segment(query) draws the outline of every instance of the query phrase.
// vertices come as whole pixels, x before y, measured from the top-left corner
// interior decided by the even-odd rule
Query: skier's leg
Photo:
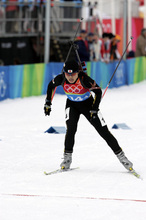
[[[109,146],[113,151],[116,155],[119,160],[123,165],[126,169],[130,170],[131,167],[132,169],[133,164],[128,160],[118,143],[118,142],[114,136],[111,133],[108,129],[108,128],[104,119],[100,111],[97,112],[97,117],[91,120],[91,119],[88,115],[87,118],[97,131],[100,135],[107,143]]]
[[[69,169],[72,162],[72,155],[75,138],[75,134],[77,130],[77,126],[80,114],[76,109],[72,107],[67,105],[66,108],[66,123],[67,129],[65,139],[65,143],[64,156],[63,161],[60,165],[62,170],[63,169]]]
[[[108,128],[104,119],[102,116],[100,111],[97,112],[97,118],[96,116],[93,120],[92,118],[91,120],[90,113],[85,115],[85,116],[88,120],[94,127],[99,134],[107,143],[114,152],[116,154],[120,153],[122,150],[118,143],[116,139],[111,133],[108,129]]]
[[[74,152],[73,151],[73,148],[75,140],[75,134],[77,130],[77,126],[80,114],[79,114],[77,110],[71,107],[67,107],[66,110],[66,125],[67,129],[65,139],[65,152],[70,153]]]

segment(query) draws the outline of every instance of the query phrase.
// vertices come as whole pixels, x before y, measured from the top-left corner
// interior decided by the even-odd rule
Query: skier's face
[[[65,77],[68,81],[69,83],[73,83],[77,80],[78,76],[78,72],[71,74],[69,74],[65,72]]]

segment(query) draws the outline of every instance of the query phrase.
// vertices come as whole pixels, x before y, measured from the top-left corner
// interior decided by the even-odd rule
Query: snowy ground
[[[106,94],[101,103],[100,109],[111,131],[117,139],[129,159],[134,163],[134,167],[142,176],[143,180],[137,178],[127,172],[107,145],[85,119],[81,117],[79,123],[74,150],[72,167],[81,167],[79,169],[69,172],[48,176],[44,175],[43,171],[51,171],[58,168],[62,160],[64,139],[64,134],[53,134],[43,133],[51,126],[65,126],[64,117],[64,108],[66,97],[65,95],[55,95],[53,102],[51,116],[45,117],[43,111],[45,96],[24,98],[23,99],[7,100],[0,102],[0,220],[87,220],[146,220],[146,160],[146,100],[145,96],[146,92],[146,81],[141,83],[116,89],[109,89]],[[114,123],[125,123],[132,129],[128,130],[118,129],[111,129]]]

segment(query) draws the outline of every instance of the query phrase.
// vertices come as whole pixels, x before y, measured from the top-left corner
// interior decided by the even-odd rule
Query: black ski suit
[[[62,85],[64,90],[67,95],[66,108],[65,106],[66,116],[66,123],[67,129],[65,139],[65,152],[68,153],[72,153],[75,139],[75,134],[77,130],[78,121],[81,113],[82,114],[87,118],[87,119],[94,127],[102,138],[106,141],[115,154],[117,154],[122,151],[117,141],[113,135],[110,132],[103,118],[99,109],[99,105],[101,98],[102,93],[101,89],[96,83],[93,79],[88,76],[83,72],[79,72],[78,78],[75,83],[71,84],[69,83],[65,77],[64,73],[57,76],[49,83],[47,91],[47,95],[46,99],[51,100],[52,93],[55,87]],[[92,119],[90,111],[92,110],[96,110],[97,112],[96,117]],[[94,99],[91,93],[91,89],[95,93],[95,97]]]

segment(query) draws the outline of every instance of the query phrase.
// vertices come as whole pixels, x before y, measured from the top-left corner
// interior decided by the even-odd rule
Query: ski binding
[[[141,174],[139,174],[132,168],[129,169],[129,170],[131,174],[140,179],[142,179],[140,175]]]
[[[76,168],[62,169],[62,168],[49,172],[44,171],[45,176],[46,175],[50,175],[58,173],[61,173],[74,170],[79,169],[79,167],[74,167]]]

